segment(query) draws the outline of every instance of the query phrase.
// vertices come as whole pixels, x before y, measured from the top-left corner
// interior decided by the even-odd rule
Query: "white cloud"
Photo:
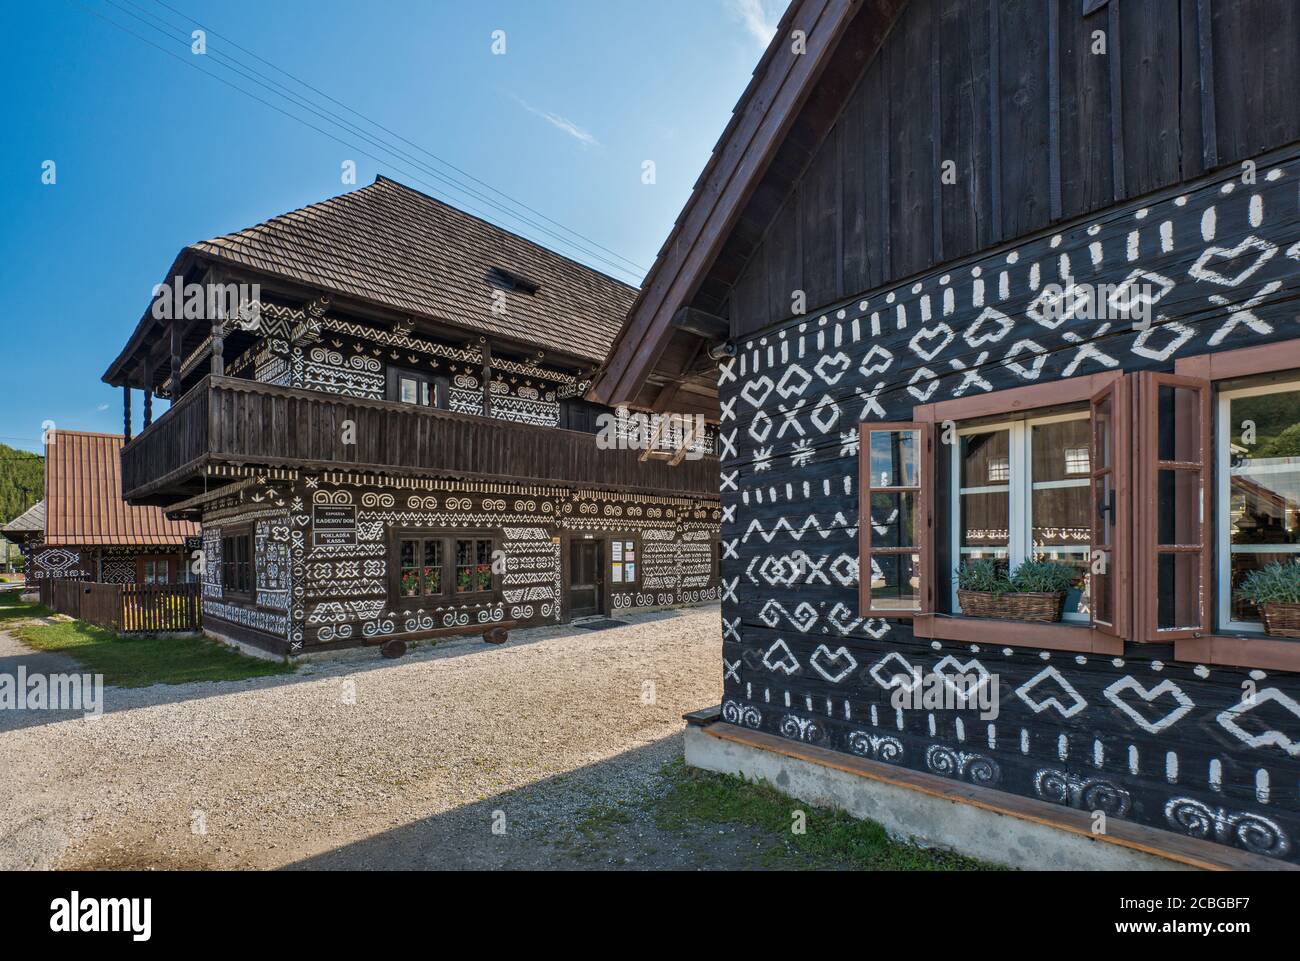
[[[521,98],[512,94],[513,99],[529,112],[543,119],[558,129],[579,141],[584,147],[599,146],[599,142],[593,134],[561,115],[532,106]]]
[[[97,411],[107,411],[109,408],[109,404],[105,403],[102,403],[97,406]]]
[[[769,14],[764,0],[729,0],[733,14],[741,20],[748,31],[765,47],[770,43],[775,34],[779,19],[779,13]]]

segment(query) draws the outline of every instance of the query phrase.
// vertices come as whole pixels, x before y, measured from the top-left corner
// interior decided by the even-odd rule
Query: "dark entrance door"
[[[575,539],[570,542],[570,580],[569,597],[570,617],[575,618],[603,613],[603,570],[604,540]]]

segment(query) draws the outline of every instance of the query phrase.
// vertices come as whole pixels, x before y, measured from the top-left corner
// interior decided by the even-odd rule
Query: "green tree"
[[[17,517],[44,497],[44,458],[36,454],[19,450],[0,444],[0,523],[5,523]]]

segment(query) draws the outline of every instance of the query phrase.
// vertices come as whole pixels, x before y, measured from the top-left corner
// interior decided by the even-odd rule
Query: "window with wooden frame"
[[[445,594],[444,563],[444,540],[440,537],[403,536],[397,539],[397,597],[404,601],[434,597],[441,597]]]
[[[1127,514],[1119,508],[1128,484],[1129,393],[1118,372],[1107,372],[915,407],[914,421],[931,429],[940,440],[926,463],[932,470],[924,496],[936,505],[929,527],[944,534],[944,555],[951,564],[951,590],[944,590],[942,600],[917,613],[912,622],[915,636],[994,644],[1099,653],[1122,653],[1128,557],[1124,535],[1117,527]],[[1072,567],[1076,574],[1060,622],[1031,622],[963,616],[956,594],[956,571],[962,560],[990,558],[1011,568],[1027,560],[1049,560]],[[1116,509],[1104,511],[1104,523],[1093,521],[1111,492],[1116,496]],[[947,477],[948,494],[940,504],[936,481]],[[1093,597],[1094,588],[1103,592],[1103,606],[1099,608]],[[929,577],[935,574],[933,561],[926,568]]]
[[[1090,523],[1089,562],[1089,589],[1091,620],[1094,628],[1113,637],[1126,638],[1131,631],[1131,592],[1129,588],[1129,565],[1132,547],[1131,461],[1132,407],[1132,382],[1124,377],[1104,387],[1089,400],[1091,465],[1089,488]]]
[[[389,593],[395,604],[410,610],[431,603],[444,603],[453,599],[460,603],[485,601],[495,597],[497,580],[492,568],[496,541],[494,535],[471,532],[457,533],[406,530],[395,532],[390,543],[389,578]]]
[[[491,538],[467,537],[454,539],[453,544],[455,567],[453,584],[455,594],[460,595],[490,593],[493,588],[493,575],[492,566],[494,543]]]
[[[161,584],[167,584],[172,581],[171,572],[175,564],[174,559],[160,556],[142,556],[137,559],[137,582],[148,585]]]
[[[1221,388],[1217,396],[1216,452],[1217,462],[1216,504],[1217,528],[1217,623],[1226,632],[1261,632],[1264,628],[1261,610],[1239,592],[1247,575],[1275,563],[1300,563],[1300,373],[1294,372],[1279,378]]]
[[[1210,429],[1203,435],[1206,487],[1206,515],[1214,520],[1202,533],[1206,543],[1204,576],[1206,615],[1213,629],[1174,637],[1175,656],[1180,660],[1275,670],[1300,671],[1300,639],[1265,633],[1261,612],[1239,592],[1247,575],[1274,562],[1300,562],[1300,338],[1270,344],[1178,359],[1175,374],[1205,394],[1210,410],[1203,411]]]
[[[902,423],[864,423],[860,425],[859,541],[860,545],[859,570],[860,609],[864,617],[907,617],[932,609],[930,501],[932,459],[930,424],[906,422]]]
[[[949,445],[952,482],[950,538],[954,567],[966,561],[988,558],[1011,570],[1027,560],[1050,560],[1074,568],[1078,575],[1064,602],[1063,621],[1089,622],[1089,567],[1091,528],[1089,498],[1090,474],[1090,432],[1087,408],[1043,416],[955,429],[954,443]],[[951,600],[953,613],[961,613],[954,577]]]
[[[255,578],[251,529],[238,532],[223,533],[222,542],[222,579],[223,595],[238,595],[251,599]]]
[[[1137,527],[1133,641],[1163,642],[1210,633],[1210,478],[1208,453],[1210,445],[1210,384],[1204,379],[1148,371],[1138,375],[1138,426],[1136,503]]]
[[[411,405],[435,408],[445,406],[443,402],[437,376],[429,373],[398,368],[390,367],[388,371],[388,399]]]
[[[1272,562],[1300,562],[1300,344],[1299,340],[1181,359],[1173,372],[1107,373],[916,407],[913,423],[862,425],[862,494],[871,505],[869,531],[863,531],[862,569],[873,577],[863,588],[863,610],[882,617],[902,592],[876,557],[913,550],[889,525],[895,504],[874,495],[899,492],[867,474],[869,462],[889,463],[891,445],[906,444],[892,433],[929,425],[945,439],[906,481],[894,481],[921,503],[935,503],[935,480],[949,477],[950,491],[933,518],[954,567],[965,557],[1019,558],[1046,557],[1082,565],[1080,593],[1070,598],[1061,624],[967,618],[946,598],[938,611],[911,604],[915,636],[1098,653],[1123,653],[1123,642],[1172,644],[1178,661],[1300,671],[1300,639],[1264,633],[1261,614],[1240,592],[1245,577]],[[884,587],[887,598],[868,602],[869,587]],[[928,562],[930,551],[923,538],[913,553]],[[922,573],[933,574],[932,563],[919,563]]]

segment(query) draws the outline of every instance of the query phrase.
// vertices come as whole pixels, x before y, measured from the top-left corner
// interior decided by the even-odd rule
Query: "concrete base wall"
[[[704,728],[692,725],[685,730],[685,760],[693,767],[768,783],[789,796],[817,806],[838,808],[858,817],[880,823],[892,837],[930,847],[942,848],[986,861],[1034,870],[1191,870],[1187,865],[1119,845],[880,781],[713,736]]]

